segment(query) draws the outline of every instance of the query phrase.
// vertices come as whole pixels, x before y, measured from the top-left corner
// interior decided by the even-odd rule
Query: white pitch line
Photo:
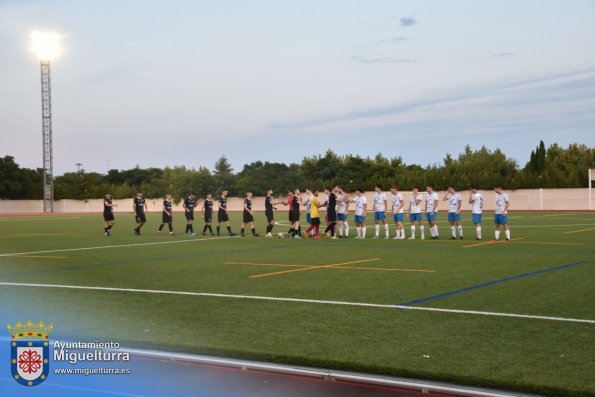
[[[10,253],[0,254],[0,257],[6,257],[35,254],[46,253],[64,252],[77,251],[92,250],[101,249],[116,248],[129,247],[144,246],[153,245],[170,244],[183,243],[194,242],[211,241],[235,238],[237,238],[233,236],[228,236],[224,237],[220,237],[201,239],[178,240],[170,241],[157,242],[114,245],[103,246],[87,247],[65,249],[49,250],[26,252],[14,253]]]
[[[579,323],[595,324],[595,320],[543,316],[535,315],[465,310],[410,306],[342,301],[332,301],[312,299],[242,295],[199,292],[158,290],[105,287],[64,285],[25,283],[20,283],[0,282],[0,286],[67,289],[71,289],[100,291],[123,292],[191,296],[234,299],[255,300],[289,302],[319,304],[349,306],[360,307],[383,308],[437,312],[503,317],[531,319],[553,321]]]

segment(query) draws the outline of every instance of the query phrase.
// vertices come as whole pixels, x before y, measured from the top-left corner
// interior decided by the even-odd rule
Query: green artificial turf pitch
[[[111,238],[104,237],[102,215],[0,218],[0,284],[0,297],[6,322],[30,319],[54,323],[53,339],[119,341],[123,346],[212,355],[430,379],[553,395],[595,396],[595,213],[510,213],[513,243],[489,243],[493,235],[492,214],[484,214],[483,241],[478,243],[468,214],[464,214],[465,240],[450,241],[450,229],[441,213],[439,241],[354,240],[355,229],[352,221],[349,240],[301,240],[285,238],[221,238],[185,236],[183,214],[174,214],[176,236],[155,235],[161,214],[149,214],[142,236],[134,236],[132,214],[118,214]],[[114,290],[54,288],[15,285],[5,283],[108,287]],[[410,310],[392,306],[410,302],[410,307],[458,310],[462,312]],[[249,299],[244,296],[321,301],[317,302]],[[264,233],[264,215],[256,215],[257,232]],[[232,229],[239,232],[240,214],[232,214]],[[170,292],[215,293],[225,296],[174,294]],[[273,230],[287,232],[287,221]],[[345,305],[332,302],[364,303],[368,305]],[[519,317],[498,316],[502,313],[523,315]],[[203,231],[200,219],[194,230]],[[373,226],[368,228],[368,237],[373,236]]]

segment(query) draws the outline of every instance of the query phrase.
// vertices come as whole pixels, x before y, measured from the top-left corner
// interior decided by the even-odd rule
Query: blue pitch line
[[[528,277],[549,272],[568,268],[588,263],[593,263],[590,261],[580,261],[574,263],[557,266],[543,269],[531,272],[504,278],[475,285],[457,290],[443,293],[406,302],[400,303],[399,306],[410,306],[459,294],[471,291],[477,289],[501,283],[511,281]]]

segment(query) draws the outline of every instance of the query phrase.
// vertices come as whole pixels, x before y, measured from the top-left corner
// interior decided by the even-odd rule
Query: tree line
[[[231,196],[242,195],[251,190],[255,195],[264,195],[269,188],[280,194],[297,187],[321,189],[341,184],[348,192],[360,187],[366,190],[373,190],[375,184],[380,183],[385,186],[398,185],[403,191],[415,186],[422,188],[431,183],[438,190],[445,190],[450,184],[462,190],[476,184],[480,189],[491,189],[497,183],[508,189],[533,188],[578,188],[588,186],[588,168],[595,168],[595,149],[582,144],[570,144],[566,149],[554,143],[547,148],[542,140],[531,153],[529,162],[522,167],[498,149],[492,151],[485,147],[473,151],[468,145],[456,158],[447,153],[442,163],[423,166],[416,164],[406,164],[400,156],[388,158],[380,154],[372,158],[355,155],[341,156],[328,149],[324,154],[304,158],[300,164],[288,164],[257,161],[245,165],[241,171],[235,173],[225,155],[218,159],[212,171],[206,167],[192,168],[181,166],[158,168],[134,168],[126,170],[111,169],[107,174],[83,171],[71,172],[55,177],[54,184],[55,199],[86,199],[99,198],[109,191],[116,198],[128,198],[133,196],[137,190],[142,190],[146,197],[161,197],[170,192],[177,201],[190,191],[202,197],[208,193],[217,194],[226,189]],[[0,199],[42,199],[43,170],[39,168],[34,170],[20,167],[11,155],[0,159]]]

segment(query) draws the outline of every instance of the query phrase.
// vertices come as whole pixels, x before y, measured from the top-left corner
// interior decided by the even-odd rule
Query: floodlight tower
[[[43,168],[44,172],[43,183],[44,212],[53,212],[54,193],[53,190],[53,161],[52,128],[51,87],[50,62],[54,60],[60,53],[60,43],[61,35],[54,32],[35,32],[31,33],[32,48],[40,62],[41,74],[41,93],[42,115],[42,134],[43,156]]]

